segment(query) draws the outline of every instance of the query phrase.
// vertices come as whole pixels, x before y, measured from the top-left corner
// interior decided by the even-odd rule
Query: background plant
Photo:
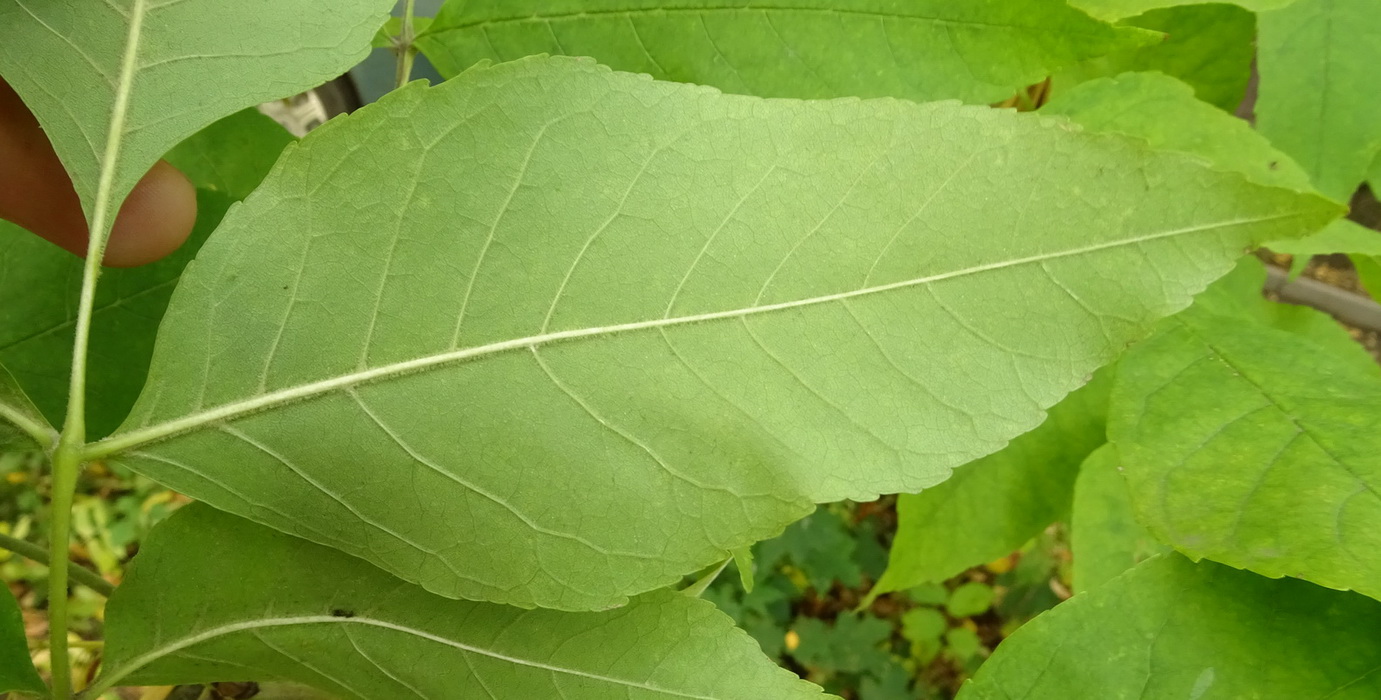
[[[72,176],[92,229],[85,265],[12,229],[3,232],[6,339],[0,343],[0,443],[47,463],[49,558],[66,561],[79,474],[131,470],[197,500],[151,530],[106,609],[101,671],[83,696],[121,686],[285,679],[339,697],[814,697],[821,689],[771,664],[773,638],[808,677],[840,692],[906,696],[908,672],[946,652],[964,675],[991,645],[970,621],[995,602],[987,579],[915,590],[1012,551],[1071,508],[1075,597],[1005,641],[962,696],[1117,696],[1137,688],[1178,696],[1250,692],[1268,662],[1291,695],[1372,694],[1371,599],[1322,587],[1374,593],[1375,454],[1365,420],[1376,404],[1376,366],[1326,317],[1260,300],[1262,272],[1247,261],[1176,316],[1250,248],[1279,241],[1296,254],[1369,251],[1369,234],[1335,220],[1381,148],[1360,76],[1381,31],[1364,0],[1241,3],[1211,17],[1233,31],[1158,32],[1209,23],[1205,8],[1019,0],[996,3],[839,3],[449,2],[431,22],[396,22],[400,90],[295,142],[242,108],[323,82],[361,59],[390,2],[280,3],[255,11],[198,0],[0,6],[0,72],[36,114]],[[164,154],[199,185],[199,233],[181,254],[150,268],[99,274],[111,217],[136,179]],[[770,591],[866,585],[880,561],[868,520],[814,505],[918,491],[901,500],[898,544],[865,605],[894,615],[785,618]],[[32,671],[8,602],[2,627],[9,690],[69,696],[67,566],[48,572],[52,691]],[[1259,132],[1221,111],[1246,87],[1253,16],[1260,39]],[[697,592],[733,557],[743,572],[706,592],[757,637],[757,644],[705,601],[666,590],[704,569]],[[1332,661],[1253,646],[1292,628],[1304,653],[1329,629],[1350,652]],[[418,48],[450,79],[440,86],[402,85]],[[1276,618],[1253,616],[1253,600],[1291,599]],[[1155,543],[1256,573],[1185,560]],[[1315,91],[1299,86],[1322,70],[1339,77]],[[1241,651],[1213,644],[1229,628]],[[1350,33],[1337,51],[1328,26]]]

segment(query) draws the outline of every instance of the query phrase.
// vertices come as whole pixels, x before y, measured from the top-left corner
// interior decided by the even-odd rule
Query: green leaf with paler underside
[[[1075,479],[1084,456],[1105,442],[1106,403],[1111,383],[1110,368],[1050,409],[1048,418],[1037,428],[1018,437],[1000,451],[959,468],[948,481],[916,494],[901,494],[897,501],[898,523],[886,571],[869,594],[869,600],[884,593],[906,589],[925,582],[944,581],[971,567],[994,560],[1015,550],[1068,512]]]
[[[1273,580],[1208,562],[1195,564],[1178,555],[1168,554],[1149,559],[1102,586],[1076,596],[1028,623],[1003,642],[958,695],[959,700],[1066,700],[1070,698],[1177,698],[1327,698],[1331,700],[1365,700],[1381,696],[1381,645],[1376,645],[1376,630],[1381,624],[1381,604],[1359,595],[1328,590],[1302,581]]]
[[[434,89],[415,84],[347,118],[334,120],[290,149],[255,195],[233,211],[187,272],[161,328],[150,381],[125,426],[87,455],[113,458],[202,501],[362,557],[442,595],[569,609],[604,608],[728,557],[730,550],[776,534],[819,502],[925,489],[1042,421],[1044,411],[1228,267],[1253,242],[1309,231],[1337,215],[1337,206],[1314,196],[1262,187],[1120,138],[1076,133],[1065,122],[949,103],[763,100],[609,71],[588,61],[551,57],[477,69]]]
[[[150,534],[126,579],[110,600],[106,621],[108,638],[98,685],[164,685],[267,677],[307,684],[341,698],[396,698],[526,700],[537,698],[601,700],[608,698],[731,700],[825,699],[820,690],[764,658],[754,641],[708,602],[664,590],[641,597],[614,611],[583,613],[523,610],[506,606],[444,599],[402,582],[358,559],[195,504],[179,511]]]
[[[451,0],[418,38],[418,46],[444,76],[451,77],[482,61],[506,61],[536,54],[591,56],[615,69],[649,74],[659,79],[711,85],[729,92],[770,97],[818,98],[891,96],[916,100],[958,99],[980,103],[1001,101],[1059,68],[1090,58],[1159,41],[1158,33],[1097,22],[1059,0],[1010,0],[978,3],[943,0],[853,0],[769,0],[747,3],[737,0]]]

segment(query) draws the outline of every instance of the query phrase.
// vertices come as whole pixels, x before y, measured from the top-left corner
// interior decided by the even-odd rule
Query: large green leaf
[[[1240,173],[1257,182],[1300,190],[1310,190],[1309,177],[1297,164],[1274,148],[1246,122],[1196,99],[1191,88],[1178,80],[1158,73],[1126,73],[1113,78],[1104,78],[1084,83],[1057,97],[1043,107],[1041,112],[1064,115],[1093,131],[1127,134],[1147,140],[1154,148],[1190,153],[1203,157],[1219,168]]]
[[[1285,9],[1262,13],[1259,18],[1258,67],[1260,74],[1259,93],[1255,108],[1257,127],[1272,143],[1300,163],[1321,192],[1340,201],[1349,201],[1381,147],[1381,91],[1376,90],[1376,67],[1381,64],[1381,14],[1374,0],[1299,0]]]
[[[69,172],[89,220],[104,233],[128,191],[167,150],[206,125],[244,107],[305,90],[338,76],[368,53],[370,40],[393,0],[336,0],[327,12],[309,0],[260,0],[250,3],[213,0],[110,0],[102,2],[33,2],[29,0],[1,0],[0,5],[0,73],[37,117]]]
[[[1096,17],[1109,21],[1140,15],[1152,10],[1180,6],[1204,4],[1204,0],[1071,0],[1070,4]],[[1255,12],[1278,9],[1290,4],[1296,0],[1227,0],[1230,4],[1237,5]]]
[[[1124,50],[1083,62],[1057,72],[1052,77],[1052,93],[1058,96],[1076,84],[1100,77],[1110,77],[1126,72],[1159,72],[1176,78],[1191,86],[1198,98],[1230,113],[1242,102],[1251,74],[1251,66],[1255,53],[1256,16],[1240,7],[1226,4],[1182,5],[1158,10],[1124,20],[1123,24],[1163,32],[1165,39],[1153,45]]]
[[[50,443],[55,432],[5,367],[0,364],[0,451],[39,448],[38,435],[47,436]]]
[[[1072,512],[1070,518],[1073,583],[1077,593],[1099,587],[1149,557],[1170,550],[1166,546],[1156,541],[1135,519],[1126,481],[1122,475],[1115,448],[1111,445],[1104,445],[1089,455],[1082,465],[1075,485]]]
[[[90,449],[222,508],[354,554],[443,595],[564,608],[605,607],[727,557],[732,549],[775,534],[818,502],[922,490],[1042,422],[1044,412],[1161,317],[1177,310],[1255,240],[1311,230],[1336,215],[1336,205],[1313,196],[1267,188],[1119,138],[1075,133],[1062,121],[949,103],[765,100],[612,72],[587,60],[530,59],[474,71],[434,88],[415,85],[315,132],[287,154],[253,197],[234,209],[185,276],[161,329],[149,385],[119,434]]]
[[[1376,630],[1381,628],[1381,604],[1358,595],[1327,590],[1301,581],[1273,580],[1207,562],[1196,564],[1172,553],[1148,560],[1102,587],[1078,595],[1023,626],[1000,645],[959,694],[959,700],[1178,699],[1318,698],[1332,700],[1366,700],[1381,696],[1381,649]]]
[[[92,346],[87,375],[87,435],[92,439],[108,435],[124,419],[143,385],[157,328],[177,280],[233,201],[242,198],[262,180],[291,136],[267,117],[239,113],[213,124],[175,148],[169,158],[199,187],[197,222],[189,239],[178,252],[156,263],[138,268],[105,270],[97,292],[91,332]],[[0,309],[0,361],[7,365],[49,421],[59,425],[66,410],[74,331],[83,261],[10,223],[0,222]]]
[[[1128,73],[1116,77],[1085,82],[1059,96],[1043,107],[1042,112],[1064,115],[1093,131],[1119,133],[1146,139],[1154,148],[1191,153],[1206,159],[1218,168],[1240,173],[1257,182],[1304,191],[1313,191],[1308,174],[1289,157],[1277,150],[1262,136],[1242,120],[1216,109],[1195,98],[1188,86],[1172,78],[1154,73]],[[1354,244],[1361,238],[1350,221],[1337,220],[1313,235],[1300,239],[1267,242],[1266,246],[1278,252],[1296,253],[1300,269],[1308,259],[1307,251],[1334,252],[1326,249],[1343,241]]]
[[[1147,557],[1168,550],[1167,546],[1159,542],[1136,520],[1127,482],[1114,446],[1107,445],[1090,455],[1081,468],[1075,487],[1071,527],[1071,548],[1073,556],[1073,580],[1076,591],[1085,591],[1100,586]],[[1267,275],[1264,267],[1256,257],[1245,257],[1235,269],[1195,299],[1193,313],[1205,312],[1251,320],[1304,336],[1330,351],[1348,356],[1365,368],[1371,360],[1359,352],[1357,343],[1330,317],[1309,308],[1267,301],[1262,294]],[[1134,360],[1127,360],[1130,372],[1140,371]]]
[[[534,54],[588,55],[616,69],[650,74],[661,79],[712,85],[729,92],[774,97],[894,96],[917,100],[956,98],[971,102],[994,102],[1011,96],[1018,88],[1044,79],[1052,70],[1093,57],[1155,41],[1158,35],[1133,28],[1114,28],[1073,10],[1060,0],[1007,0],[1003,2],[953,2],[949,0],[857,0],[848,4],[832,0],[696,0],[672,2],[658,0],[450,0],[417,42],[423,53],[448,78],[483,60],[511,60]]]
[[[1381,369],[1356,345],[1343,349],[1235,316],[1225,316],[1197,308],[1176,317],[1156,336],[1135,348],[1122,360],[1110,412],[1109,434],[1122,459],[1140,521],[1160,539],[1195,557],[1205,557],[1272,577],[1293,576],[1331,587],[1381,596],[1381,439],[1370,416],[1381,402]]]
[[[616,610],[590,613],[539,611],[440,598],[399,581],[360,560],[196,504],[182,509],[150,534],[127,577],[109,601],[102,684],[160,685],[254,678],[298,681],[345,698],[368,700],[391,698],[526,700],[541,698],[604,700],[608,698],[789,699],[822,698],[819,688],[801,681],[763,656],[755,642],[708,602],[665,590],[643,596]]]
[[[22,615],[18,602],[7,587],[0,582],[0,693],[15,691],[42,695],[47,693],[47,687],[37,672],[30,658]]]
[[[1009,554],[1068,512],[1075,479],[1084,458],[1105,441],[1106,404],[1111,382],[1107,373],[1100,373],[1094,380],[1053,407],[1043,425],[1013,440],[1005,449],[958,469],[948,481],[916,494],[901,494],[897,506],[899,520],[887,570],[869,595],[874,596],[932,581],[943,581],[971,567]]]

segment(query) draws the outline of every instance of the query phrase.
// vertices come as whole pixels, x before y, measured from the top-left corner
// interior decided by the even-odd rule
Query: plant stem
[[[52,456],[53,479],[51,499],[50,561],[67,561],[70,536],[71,510],[86,441],[85,422],[86,375],[90,336],[97,287],[106,246],[114,221],[128,189],[118,193],[117,174],[135,76],[139,68],[138,49],[148,0],[134,0],[127,15],[129,22],[104,149],[101,154],[100,173],[88,216],[88,242],[75,328],[67,411],[59,440]],[[71,697],[71,673],[67,644],[68,566],[49,567],[49,633],[52,674],[52,699],[67,700]]]
[[[62,432],[52,459],[52,489],[50,505],[50,561],[68,561],[71,512],[85,444],[85,385],[89,338],[96,290],[106,243],[113,219],[109,212],[109,191],[98,196],[92,217],[75,333],[67,412]],[[67,642],[68,567],[49,567],[49,633],[53,699],[68,700],[71,696],[71,673]],[[108,186],[107,179],[113,177],[113,151],[118,151],[118,138],[113,138],[106,148],[111,161],[102,170],[102,186]],[[124,127],[120,124],[112,126],[112,134]]]
[[[80,444],[73,444],[65,434],[54,455],[50,536],[50,561],[67,561],[70,532],[71,511],[77,479],[81,467]],[[67,635],[68,629],[68,566],[49,567],[49,642],[52,676],[52,697],[56,700],[67,700],[71,694],[71,685]]]
[[[396,87],[401,88],[409,81],[415,54],[413,43],[415,37],[413,21],[415,0],[404,0],[404,8],[399,36],[395,37],[395,49],[397,56]]]
[[[72,580],[89,588],[105,597],[109,597],[114,592],[114,586],[95,572],[69,560],[67,566],[69,575]],[[27,541],[6,535],[0,534],[0,549],[5,549],[19,555],[47,566],[51,566],[51,559],[49,553],[39,546]]]

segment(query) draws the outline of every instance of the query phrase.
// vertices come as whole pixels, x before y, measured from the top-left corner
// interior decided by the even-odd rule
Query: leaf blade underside
[[[444,599],[402,583],[356,558],[259,526],[196,503],[181,510],[154,530],[109,605],[106,655],[101,682],[146,685],[214,682],[244,677],[285,679],[305,683],[343,698],[512,699],[551,697],[599,699],[611,697],[719,700],[771,698],[824,698],[818,687],[802,681],[765,658],[751,639],[708,602],[664,590],[637,599],[626,607],[608,612],[560,613]]]
[[[1106,406],[1111,383],[1110,368],[1051,408],[1047,419],[1039,427],[1014,439],[1005,449],[961,467],[949,480],[917,494],[900,494],[897,505],[898,517],[897,533],[889,552],[888,568],[869,594],[869,599],[883,593],[906,589],[927,582],[942,582],[971,567],[991,561],[1012,552],[1068,512],[1079,467],[1087,455],[1105,443]]]
[[[309,136],[225,223],[186,274],[161,331],[150,383],[123,429],[91,448],[214,505],[367,559],[443,595],[561,608],[602,608],[724,558],[735,548],[775,534],[818,502],[924,489],[944,479],[952,467],[998,449],[1162,316],[1177,310],[1259,236],[1287,237],[1335,216],[1337,207],[1320,198],[1259,187],[1177,155],[1154,156],[1127,140],[1074,133],[1062,122],[954,105],[915,105],[892,100],[815,103],[751,98],[612,72],[584,60],[529,59],[473,72],[435,88],[413,86]],[[1147,191],[1176,197],[1189,206],[1155,207]],[[413,130],[378,131],[404,119]]]

